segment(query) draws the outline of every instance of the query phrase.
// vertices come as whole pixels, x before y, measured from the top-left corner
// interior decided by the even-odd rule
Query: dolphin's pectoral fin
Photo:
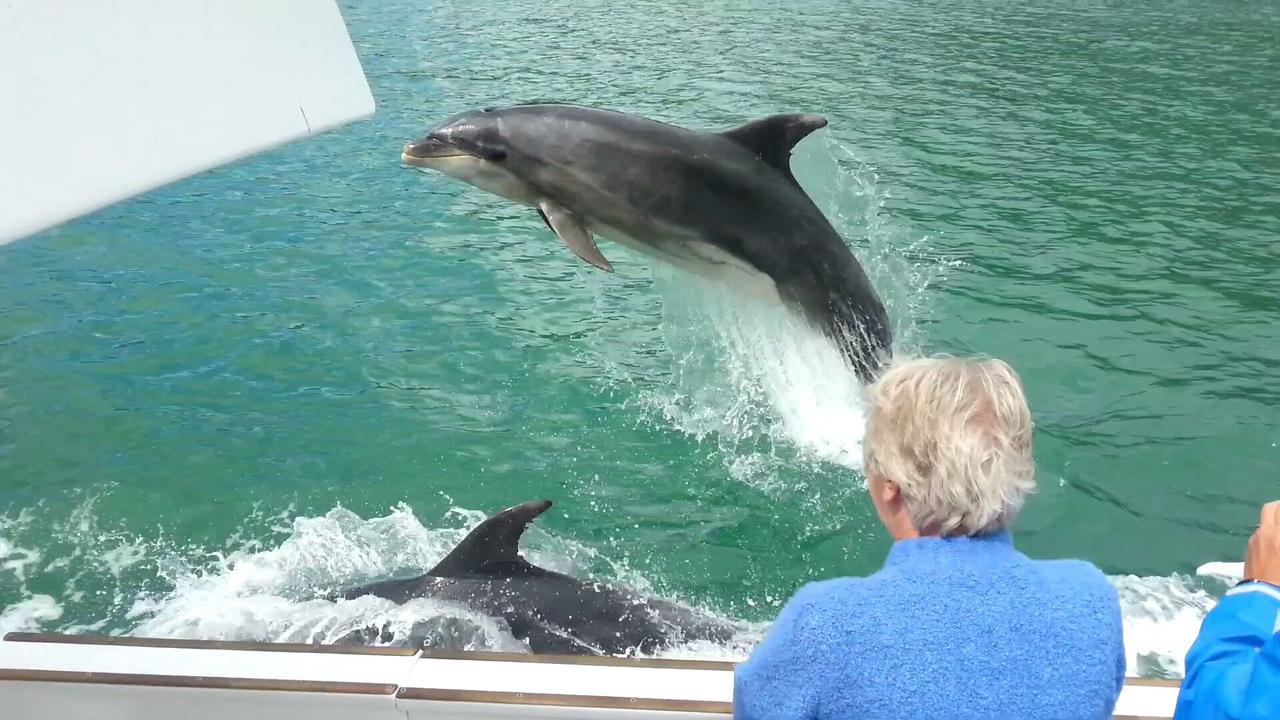
[[[547,216],[545,212],[539,207],[537,210],[541,219],[543,220],[545,225],[553,232],[555,232],[555,230]]]
[[[591,234],[580,217],[564,208],[544,200],[538,204],[539,213],[550,229],[557,234],[573,253],[586,262],[608,272],[613,272],[612,266],[599,250]]]
[[[790,168],[791,152],[795,145],[814,131],[828,125],[827,120],[823,116],[808,114],[786,114],[764,117],[720,134],[744,147],[794,181]]]

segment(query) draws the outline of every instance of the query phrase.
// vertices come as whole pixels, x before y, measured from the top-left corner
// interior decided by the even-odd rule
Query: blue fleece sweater
[[[882,570],[865,578],[842,578],[805,585],[785,606],[764,640],[735,672],[734,715],[739,720],[865,719],[946,720],[1006,718],[1023,720],[1109,718],[1126,674],[1118,594],[1099,570],[1084,561],[1032,561],[1013,547],[1008,531],[979,538],[924,538],[896,542]]]

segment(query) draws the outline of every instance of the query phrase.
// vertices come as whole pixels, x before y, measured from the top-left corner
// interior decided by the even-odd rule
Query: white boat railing
[[[265,720],[305,716],[308,720],[345,719],[532,718],[586,720],[721,720],[732,712],[733,664],[713,661],[536,655],[512,653],[419,651],[408,649],[18,633],[9,633],[0,644],[0,716],[33,720],[77,718],[153,718]],[[1114,718],[1146,720],[1172,717],[1178,686],[1174,681],[1129,679],[1121,694]]]

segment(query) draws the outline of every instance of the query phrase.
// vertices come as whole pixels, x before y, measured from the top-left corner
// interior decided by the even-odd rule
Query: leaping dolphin
[[[790,114],[765,117],[725,132],[695,131],[620,112],[568,105],[536,104],[468,111],[447,119],[421,139],[403,146],[403,163],[430,168],[507,199],[537,208],[544,222],[581,260],[609,272],[613,269],[592,238],[599,235],[692,272],[730,282],[736,288],[781,301],[834,341],[863,381],[871,380],[889,350],[892,339],[886,312],[858,261],[792,174],[789,163],[794,144],[828,123],[818,115]]]
[[[647,654],[680,643],[704,639],[720,643],[730,641],[738,630],[731,624],[670,601],[640,595],[630,590],[594,581],[584,581],[530,564],[519,553],[519,539],[530,523],[552,505],[548,500],[526,502],[500,512],[475,527],[444,559],[422,576],[378,582],[341,592],[337,597],[349,599],[370,594],[402,604],[416,598],[429,598],[463,605],[475,612],[503,620],[516,638],[527,642],[533,653],[624,655],[638,652]],[[366,633],[357,632],[342,642],[359,642],[363,634],[375,638],[380,631],[375,627]]]

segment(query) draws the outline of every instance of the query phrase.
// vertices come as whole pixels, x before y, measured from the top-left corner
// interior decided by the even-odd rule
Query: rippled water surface
[[[606,243],[616,275],[599,274],[570,255],[532,212],[397,162],[400,145],[446,115],[472,107],[543,99],[606,106],[711,130],[783,110],[824,113],[831,125],[797,149],[795,171],[864,263],[888,306],[904,351],[997,354],[1021,371],[1036,414],[1040,491],[1019,520],[1017,543],[1033,556],[1084,556],[1113,576],[1125,603],[1132,672],[1177,674],[1180,655],[1223,582],[1194,572],[1205,561],[1238,560],[1258,504],[1280,493],[1280,11],[1273,2],[1213,2],[1152,5],[850,2],[574,3],[346,2],[343,9],[378,103],[374,119],[192,178],[0,251],[0,609],[0,628],[298,639],[406,611],[385,607],[336,608],[315,598],[338,586],[430,564],[485,513],[534,497],[557,502],[530,540],[537,557],[559,569],[619,580],[759,624],[804,580],[875,570],[889,546],[860,487],[861,410],[824,346],[773,316]],[[485,626],[477,644],[503,646],[501,630]],[[689,649],[690,654],[741,654],[744,647]]]

